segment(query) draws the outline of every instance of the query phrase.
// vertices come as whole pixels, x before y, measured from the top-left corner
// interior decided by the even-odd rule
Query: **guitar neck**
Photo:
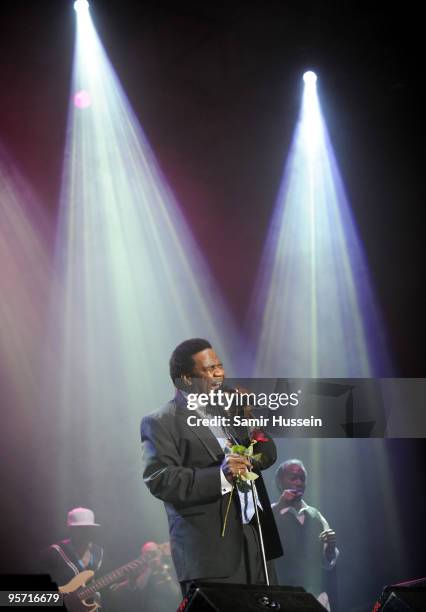
[[[79,600],[83,600],[94,595],[98,591],[111,585],[135,573],[143,571],[147,564],[147,560],[141,557],[119,568],[92,582],[89,587],[85,587],[79,591],[77,595]]]

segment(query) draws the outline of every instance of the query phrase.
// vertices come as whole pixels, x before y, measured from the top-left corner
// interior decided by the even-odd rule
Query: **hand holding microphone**
[[[295,502],[301,499],[303,495],[303,491],[298,489],[285,489],[282,493],[279,499],[279,504],[284,507],[292,505]]]

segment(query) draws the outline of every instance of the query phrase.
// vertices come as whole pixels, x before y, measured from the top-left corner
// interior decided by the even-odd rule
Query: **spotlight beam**
[[[364,253],[353,219],[321,111],[316,85],[316,74],[307,71],[303,78],[305,84],[300,115],[279,194],[256,289],[252,318],[256,323],[255,333],[257,341],[256,373],[263,376],[322,377],[361,377],[375,374],[390,375],[391,366]]]
[[[162,406],[174,393],[168,371],[168,360],[174,347],[187,337],[208,337],[232,372],[229,347],[235,342],[233,324],[179,208],[156,162],[154,155],[101,44],[88,11],[78,12],[72,88],[55,254],[55,270],[59,281],[52,298],[50,345],[60,346],[56,368],[59,374],[54,382],[46,371],[46,415],[55,420],[59,431],[81,432],[78,442],[73,435],[64,442],[58,468],[59,474],[69,474],[72,463],[78,471],[82,460],[89,466],[87,476],[91,490],[103,495],[108,488],[109,473],[104,464],[139,465],[138,431],[141,415]],[[59,496],[67,494],[65,483]]]

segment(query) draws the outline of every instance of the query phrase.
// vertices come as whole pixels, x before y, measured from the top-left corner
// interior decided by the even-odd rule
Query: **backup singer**
[[[327,589],[329,572],[335,567],[339,552],[336,546],[336,535],[318,509],[308,505],[303,498],[305,490],[307,474],[306,469],[302,462],[297,459],[291,459],[281,464],[276,473],[276,483],[280,493],[277,503],[273,504],[273,510],[279,531],[285,551],[285,558],[277,563],[277,570],[280,583],[284,585],[302,586],[309,592],[316,596],[320,602],[327,610],[331,610]]]

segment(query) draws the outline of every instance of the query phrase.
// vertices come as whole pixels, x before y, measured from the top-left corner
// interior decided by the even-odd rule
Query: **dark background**
[[[365,249],[378,298],[390,337],[397,374],[405,376],[423,375],[424,358],[422,213],[424,201],[421,76],[421,19],[412,7],[350,2],[175,2],[125,2],[93,1],[91,12],[101,38],[167,178],[233,311],[241,319],[245,314],[298,112],[302,87],[301,75],[306,68],[314,68],[319,74],[318,88],[325,118]],[[1,72],[0,131],[2,142],[53,217],[57,208],[64,148],[75,19],[72,3],[61,0],[9,3],[4,6],[0,34]]]
[[[321,104],[365,250],[387,329],[398,376],[424,376],[423,227],[424,182],[421,89],[423,23],[414,6],[347,2],[143,2],[98,1],[92,3],[92,15],[99,34],[165,174],[233,312],[241,322],[245,316],[300,104],[302,72],[309,67],[317,71]],[[421,492],[426,461],[423,441],[398,440],[385,442],[381,451],[392,467],[394,494],[388,499],[369,447],[359,447],[355,482],[350,448],[333,457],[333,446],[321,447],[324,471],[314,474],[325,486],[307,501],[319,507],[338,531],[342,549],[340,576],[354,612],[386,582],[426,574],[423,546],[426,537],[424,496]],[[0,27],[0,141],[32,187],[53,222],[59,197],[68,108],[75,20],[71,1],[45,0],[41,2],[11,2],[3,5]],[[71,491],[58,517],[53,517],[54,500],[49,499],[51,475],[33,472],[31,462],[40,447],[29,437],[16,441],[15,452],[2,457],[2,540],[5,544],[0,567],[2,571],[31,570],[37,549],[59,538],[66,509],[81,503],[91,505],[89,481],[80,473],[81,491]],[[105,532],[105,537],[115,551],[117,565],[137,556],[140,542],[151,537],[137,513],[138,502],[131,500],[120,518],[120,529]],[[403,526],[397,526],[407,549],[404,566],[390,525],[383,519],[391,502]],[[102,523],[112,525],[114,519],[98,499],[96,508]],[[316,464],[308,457],[303,457],[311,473]],[[3,405],[2,410],[13,414],[13,405]],[[367,552],[358,541],[372,543]],[[360,571],[368,555],[368,570]],[[116,493],[127,492],[122,483]],[[335,510],[346,499],[342,512]]]

